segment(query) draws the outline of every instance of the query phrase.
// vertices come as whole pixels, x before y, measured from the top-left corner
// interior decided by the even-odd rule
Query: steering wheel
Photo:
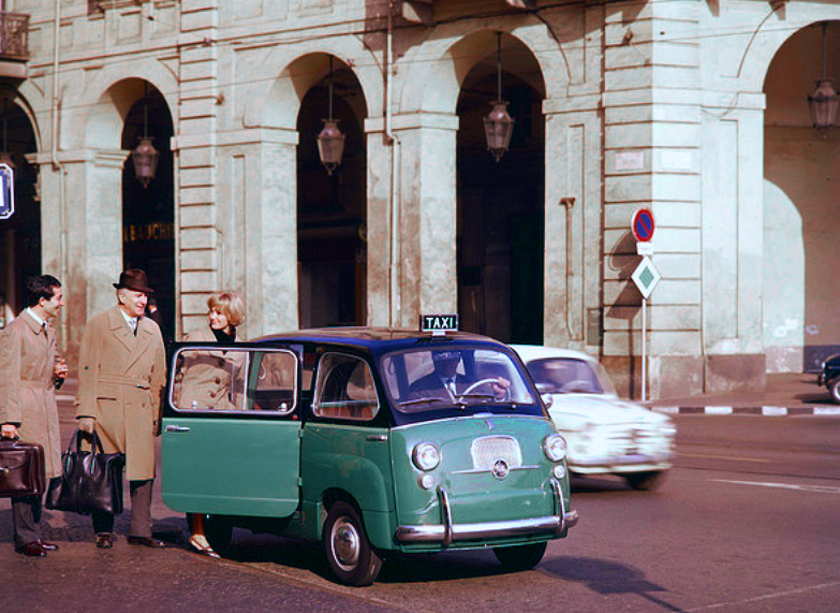
[[[498,383],[498,378],[485,378],[477,381],[471,384],[463,391],[458,395],[459,398],[468,395],[478,388],[484,385],[490,385]],[[507,400],[510,396],[510,386],[504,390],[505,391],[503,400]]]

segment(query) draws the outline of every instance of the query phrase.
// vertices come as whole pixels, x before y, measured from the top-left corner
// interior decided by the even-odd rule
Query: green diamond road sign
[[[655,267],[649,257],[645,256],[635,270],[631,278],[634,282],[645,299],[649,297],[655,287],[661,278],[661,275]]]

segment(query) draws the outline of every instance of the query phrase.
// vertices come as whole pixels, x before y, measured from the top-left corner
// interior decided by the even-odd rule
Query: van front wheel
[[[354,507],[344,502],[337,502],[330,508],[324,528],[323,541],[326,558],[331,571],[340,583],[355,586],[371,585],[381,570],[382,560],[372,548],[366,536],[361,518]]]

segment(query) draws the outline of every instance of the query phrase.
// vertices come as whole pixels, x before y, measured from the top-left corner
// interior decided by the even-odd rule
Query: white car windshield
[[[527,365],[529,372],[541,393],[557,393],[561,394],[574,393],[599,394],[616,395],[615,390],[605,371],[598,363],[574,358],[547,358],[530,361]]]

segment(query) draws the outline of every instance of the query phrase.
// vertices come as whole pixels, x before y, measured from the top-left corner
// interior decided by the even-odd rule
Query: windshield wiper
[[[398,407],[403,407],[415,405],[420,404],[431,404],[445,401],[441,399],[434,397],[428,397],[426,398],[420,398],[408,400],[399,403]]]

